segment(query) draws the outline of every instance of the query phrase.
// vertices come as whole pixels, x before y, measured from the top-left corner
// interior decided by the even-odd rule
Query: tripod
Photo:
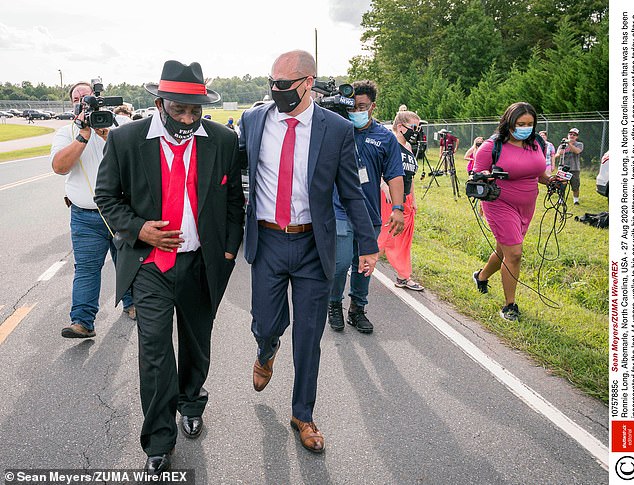
[[[416,150],[414,154],[416,159],[417,160],[421,160],[421,175],[420,179],[423,180],[425,177],[425,170],[424,166],[426,162],[430,175],[432,174],[432,168],[429,160],[426,155],[426,142],[418,142],[416,146]],[[436,182],[437,186],[439,186],[438,180]]]
[[[442,152],[435,170],[431,171],[432,178],[429,183],[423,196],[424,197],[434,181],[438,184],[436,178],[438,175],[447,174],[450,176],[454,200],[460,197],[459,186],[455,164],[453,149],[451,145],[446,148]]]

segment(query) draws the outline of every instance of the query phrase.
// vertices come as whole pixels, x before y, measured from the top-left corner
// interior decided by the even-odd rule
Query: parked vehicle
[[[609,151],[607,151],[601,159],[601,163],[599,173],[596,179],[596,190],[599,194],[609,198]]]
[[[23,112],[16,109],[10,109],[7,111],[13,115],[13,116],[17,117],[21,117]]]
[[[0,117],[13,118],[14,116],[13,114],[7,111],[0,111]]]
[[[74,119],[75,115],[74,112],[70,111],[69,111],[55,115],[55,119],[64,120],[70,120]]]
[[[158,112],[157,108],[155,107],[147,107],[149,108],[142,109],[138,109],[134,111],[133,115],[138,114],[139,114],[144,118],[150,117],[154,114]]]
[[[38,119],[49,120],[51,119],[51,115],[42,111],[34,109],[27,109],[22,112],[22,117],[27,118]]]

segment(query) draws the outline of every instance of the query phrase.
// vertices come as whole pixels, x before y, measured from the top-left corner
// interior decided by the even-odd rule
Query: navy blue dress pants
[[[290,283],[293,314],[292,340],[294,368],[295,372],[292,402],[293,416],[302,421],[309,422],[313,420],[312,414],[316,399],[318,374],[320,359],[320,342],[325,326],[329,296],[332,281],[327,279],[323,271],[312,232],[292,234],[259,226],[257,254],[251,268],[252,274],[252,331],[258,344],[258,358],[262,364],[269,360],[277,348],[280,338],[290,324],[290,313],[288,297],[288,288]]]

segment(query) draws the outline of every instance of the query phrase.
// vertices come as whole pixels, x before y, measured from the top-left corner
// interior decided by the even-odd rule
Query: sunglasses
[[[569,132],[568,135],[573,136],[578,136],[578,134],[573,132]]]
[[[283,91],[290,89],[293,84],[298,81],[307,79],[308,75],[303,77],[291,80],[274,80],[269,75],[268,80],[270,88],[277,86],[278,89]]]

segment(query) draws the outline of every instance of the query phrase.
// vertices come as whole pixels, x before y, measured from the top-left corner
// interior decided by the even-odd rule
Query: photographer
[[[447,150],[451,150],[455,154],[458,148],[460,140],[449,131],[442,128],[439,132],[441,135],[440,139],[439,144],[441,148],[441,153],[447,146]]]
[[[94,95],[90,83],[80,82],[71,87],[69,93],[71,101],[76,107],[76,112],[82,107],[74,122],[59,129],[55,135],[52,145],[50,158],[54,172],[61,175],[66,175],[65,190],[65,200],[71,211],[70,224],[75,270],[72,293],[72,304],[70,314],[70,325],[62,329],[62,337],[71,338],[90,338],[95,336],[94,323],[99,307],[99,298],[101,283],[101,270],[107,253],[110,249],[113,261],[116,261],[116,252],[110,231],[104,222],[93,200],[97,171],[103,156],[103,151],[109,128],[93,129],[85,123],[84,96]],[[131,319],[136,319],[136,313],[129,291],[123,299],[124,311]]]
[[[354,107],[348,110],[348,117],[354,126],[354,137],[359,177],[365,198],[365,204],[373,224],[377,239],[382,226],[380,201],[381,195],[380,184],[382,178],[388,185],[393,205],[387,221],[390,234],[395,237],[402,232],[404,227],[403,166],[398,142],[393,133],[371,117],[376,105],[377,88],[374,82],[365,80],[354,82]],[[358,271],[358,234],[354,233],[346,212],[335,191],[334,200],[337,232],[335,276],[330,297],[328,313],[328,320],[332,330],[341,331],[344,327],[342,301],[348,273],[348,269],[352,266],[350,281],[350,294],[351,302],[348,313],[347,322],[362,333],[373,333],[373,326],[364,313],[368,300],[370,279]]]
[[[506,305],[500,310],[500,316],[506,320],[515,321],[519,319],[520,313],[515,300],[516,287],[519,276],[523,241],[534,213],[538,192],[538,182],[546,184],[550,179],[545,170],[546,166],[545,157],[536,138],[535,132],[537,115],[533,107],[524,101],[510,105],[502,117],[496,130],[497,138],[503,142],[496,167],[508,173],[508,180],[498,180],[500,195],[495,201],[482,201],[482,207],[487,221],[496,240],[496,248],[483,268],[472,275],[479,292],[488,294],[488,279],[500,269]],[[492,170],[495,137],[484,141],[477,154],[474,168],[476,173],[481,172],[489,174]]]
[[[562,140],[555,157],[559,159],[559,167],[569,166],[572,177],[569,183],[573,193],[573,199],[574,205],[579,205],[580,173],[580,155],[583,151],[584,147],[583,143],[578,141],[579,131],[577,128],[571,128],[568,133],[568,138]]]

